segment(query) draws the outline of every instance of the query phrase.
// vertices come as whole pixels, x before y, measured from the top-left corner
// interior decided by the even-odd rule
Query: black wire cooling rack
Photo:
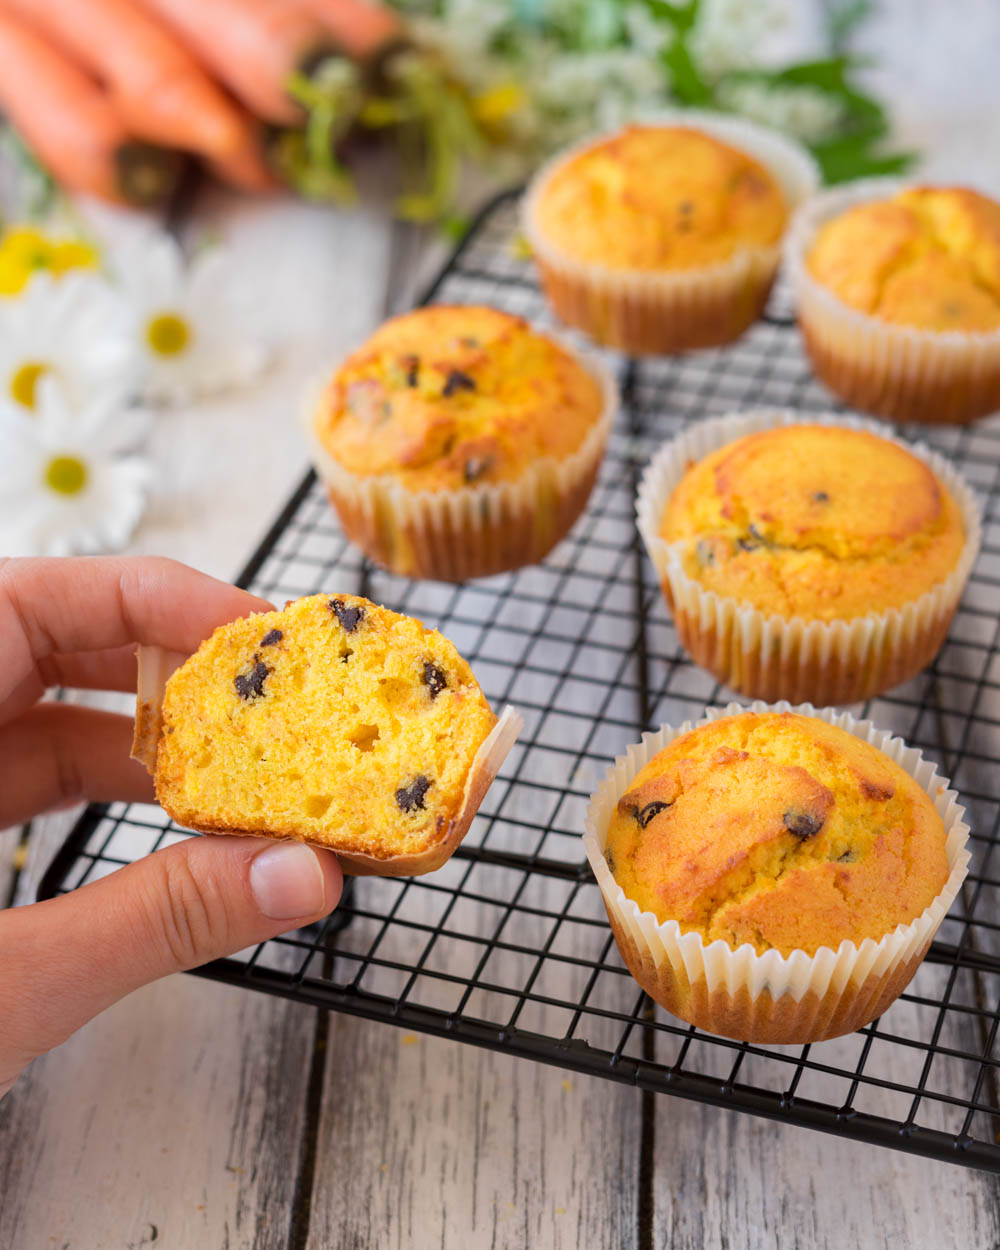
[[[844,1039],[797,1047],[743,1045],[690,1028],[651,1004],[622,966],[579,838],[588,797],[612,760],[647,727],[694,718],[730,696],[682,653],[634,528],[633,503],[638,476],[656,446],[693,420],[749,406],[780,405],[811,413],[835,406],[810,374],[780,290],[766,318],[733,346],[677,358],[631,361],[607,354],[624,393],[621,415],[586,513],[544,564],[464,585],[406,581],[371,566],[346,542],[313,475],[302,482],[243,573],[239,583],[276,602],[322,590],[359,593],[440,627],[466,656],[495,707],[509,700],[523,712],[527,724],[463,844],[443,869],[419,879],[359,879],[330,920],[198,969],[200,975],[661,1091],[1000,1173],[996,1040],[1000,1010],[1000,679],[1000,420],[969,428],[911,429],[957,463],[985,504],[985,543],[947,642],[933,667],[889,694],[853,709],[918,746],[952,778],[969,810],[973,862],[968,881],[908,991],[878,1022]],[[516,199],[511,193],[489,204],[426,297],[428,302],[491,303],[546,324],[550,319],[528,264],[516,251]],[[183,836],[158,807],[116,804],[89,807],[40,884],[40,898],[66,892]]]

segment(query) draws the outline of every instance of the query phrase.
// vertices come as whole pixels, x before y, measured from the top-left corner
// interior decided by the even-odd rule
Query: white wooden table
[[[1000,1246],[1000,1190],[994,1177],[664,1097],[198,979],[177,976],[136,993],[31,1068],[0,1106],[0,1250],[100,1250],[153,1245],[171,1250],[326,1250],[331,1247],[708,1247],[901,1247],[976,1250]],[[155,430],[158,487],[132,550],[170,554],[223,577],[233,576],[307,465],[295,418],[302,377],[329,364],[393,308],[405,307],[442,251],[370,210],[334,213],[289,203],[249,206],[219,196],[200,209],[200,220],[221,222],[259,292],[260,325],[284,339],[277,366],[253,392],[163,417]],[[906,140],[932,147],[928,173],[970,179],[1000,192],[1000,128],[984,111],[996,98],[992,75],[1000,28],[997,8],[976,0],[945,6],[890,4],[872,34],[885,61],[881,81],[898,101]],[[0,832],[0,899],[28,903],[69,819],[35,821],[22,873],[13,870],[20,831]],[[919,56],[907,31],[922,29]]]

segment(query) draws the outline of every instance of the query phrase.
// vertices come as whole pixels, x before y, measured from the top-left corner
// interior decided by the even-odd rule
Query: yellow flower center
[[[44,479],[46,485],[55,492],[68,496],[77,494],[85,488],[88,480],[88,470],[86,464],[76,456],[65,455],[52,457],[46,468]]]
[[[146,329],[146,336],[149,347],[158,355],[167,356],[175,356],[183,352],[188,345],[191,337],[191,330],[188,322],[177,314],[168,312],[159,314],[150,320]]]
[[[45,269],[57,277],[72,269],[97,267],[99,258],[95,247],[82,240],[52,238],[32,227],[15,226],[8,229],[0,239],[0,295],[16,295],[27,285],[34,273]]]
[[[9,392],[13,399],[19,404],[29,409],[34,410],[36,406],[38,381],[49,370],[49,366],[43,362],[25,362],[12,376],[9,383]]]

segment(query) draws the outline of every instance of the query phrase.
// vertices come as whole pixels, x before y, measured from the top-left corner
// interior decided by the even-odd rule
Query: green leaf
[[[670,75],[672,93],[682,103],[689,105],[707,106],[713,102],[713,90],[701,75],[682,37],[678,36],[662,54],[662,61]]]
[[[691,0],[684,4],[671,3],[666,0],[646,0],[646,6],[653,16],[670,23],[678,33],[686,33],[692,28],[697,18],[700,7],[700,0]]]
[[[909,169],[917,158],[917,154],[912,152],[882,152],[874,146],[871,139],[863,135],[851,135],[812,146],[811,150],[820,166],[825,182],[836,183],[862,177],[882,176],[904,172]]]

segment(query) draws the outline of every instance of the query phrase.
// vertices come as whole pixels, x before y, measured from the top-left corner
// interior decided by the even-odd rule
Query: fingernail
[[[323,871],[317,856],[310,847],[298,842],[282,842],[266,849],[257,854],[251,863],[249,877],[252,894],[261,912],[270,919],[285,920],[320,913],[325,906],[325,884]]]

